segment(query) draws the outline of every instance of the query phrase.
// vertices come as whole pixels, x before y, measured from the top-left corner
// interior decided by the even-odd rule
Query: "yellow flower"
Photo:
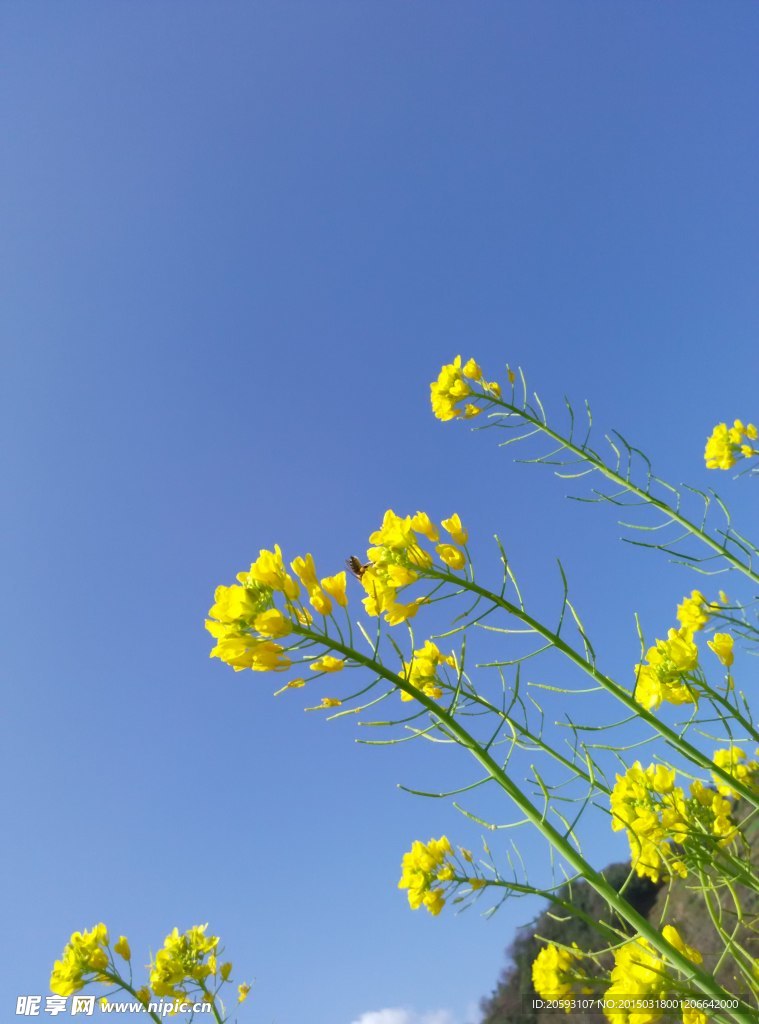
[[[700,591],[693,590],[690,597],[685,597],[677,609],[677,617],[682,627],[694,632],[700,630],[709,620],[710,616],[706,608],[706,599]]]
[[[109,941],[106,927],[102,922],[89,931],[73,933],[63,952],[61,960],[55,962],[50,980],[50,990],[55,994],[63,996],[73,995],[84,987],[86,974],[97,974],[108,968],[109,960],[106,950]]]
[[[246,983],[241,983],[238,987],[238,1002],[240,1003],[244,1002],[247,998],[251,990],[251,986]]]
[[[737,418],[732,427],[728,427],[726,423],[721,423],[714,427],[711,435],[707,440],[705,451],[705,459],[707,468],[728,470],[734,466],[739,456],[750,458],[759,454],[752,444],[747,442],[757,440],[757,428],[753,423],[745,424]]]
[[[295,600],[299,592],[298,585],[286,571],[279,545],[275,545],[274,552],[264,549],[260,550],[259,557],[251,566],[248,574],[239,574],[238,579],[244,583],[250,581],[269,587],[274,590],[282,592],[290,600]]]
[[[339,659],[331,655],[326,655],[311,664],[310,668],[314,671],[329,672],[336,672],[342,670],[345,664],[345,659]]]
[[[452,852],[451,845],[446,835],[437,840],[432,839],[426,844],[416,840],[412,845],[411,850],[404,854],[402,862],[402,874],[397,888],[408,890],[408,898],[411,909],[417,909],[423,905],[434,916],[439,914],[445,902],[442,888],[434,888],[435,882],[452,880],[447,858]]]
[[[114,945],[114,951],[122,957],[126,961],[131,961],[131,950],[126,936],[122,935]]]
[[[331,614],[332,606],[330,598],[317,586],[309,591],[309,599],[311,604],[317,612],[325,616]]]
[[[712,433],[707,440],[704,455],[707,469],[717,469],[728,470],[735,465],[735,446],[731,440],[729,431],[725,423],[720,423],[714,427]]]
[[[453,363],[444,365],[441,369],[437,380],[431,383],[430,388],[432,409],[435,416],[442,421],[447,421],[462,415],[461,410],[457,406],[471,394],[471,389],[465,381],[461,365],[461,356],[456,356]]]
[[[233,966],[231,962],[226,962],[221,965],[219,972],[221,977],[223,981],[227,981],[229,979]]]
[[[443,696],[443,690],[437,672],[439,666],[444,665],[455,668],[456,663],[453,655],[443,655],[436,645],[428,639],[422,648],[415,650],[411,662],[405,662],[403,668],[405,677],[410,683],[427,696],[437,700]],[[401,700],[409,701],[415,698],[405,691],[401,691]]]
[[[474,359],[469,359],[462,369],[462,372],[465,377],[478,381],[482,378],[482,371],[481,369]]]
[[[137,990],[135,994],[139,1002],[146,1006],[148,1005],[151,1000],[151,994],[150,990],[146,985]]]
[[[326,708],[338,707],[341,706],[342,702],[340,699],[327,697],[321,697],[321,707]]]
[[[305,557],[297,556],[291,563],[291,567],[307,591],[315,590],[319,585],[317,580],[314,560],[312,555],[309,552]]]
[[[759,762],[752,760],[747,760],[747,756],[744,750],[736,746],[730,746],[729,748],[716,750],[712,758],[715,764],[748,788],[753,789],[759,784]],[[713,778],[718,791],[723,797],[737,798],[739,794],[722,780],[720,776],[712,773]]]
[[[683,1024],[709,1024],[709,1020],[705,1013],[694,1007],[686,1001],[682,1005],[682,1018]]]
[[[278,644],[246,634],[226,636],[220,639],[210,653],[210,657],[217,657],[237,671],[249,668],[255,671],[279,671],[289,668],[291,661],[284,653],[284,649]]]
[[[729,667],[733,664],[734,658],[733,649],[734,639],[730,634],[724,633],[715,633],[712,640],[707,641],[708,645],[718,658],[724,667]]]
[[[674,704],[697,703],[697,694],[690,684],[681,677],[686,673],[693,671],[698,666],[698,650],[692,638],[692,631],[683,627],[678,630],[669,629],[667,640],[657,640],[647,653],[648,664],[636,665],[636,681],[635,700],[647,709],[656,709],[664,700]]]
[[[223,623],[232,623],[237,621],[248,622],[254,617],[258,609],[259,602],[258,597],[253,591],[245,587],[233,585],[229,587],[219,586],[215,592],[215,602],[208,613],[211,618]]]
[[[343,571],[333,576],[326,577],[321,580],[321,585],[324,591],[328,594],[342,607],[347,606],[346,583],[346,573]]]
[[[428,514],[424,512],[418,511],[411,519],[411,525],[414,531],[424,536],[428,540],[433,543],[439,539],[439,532],[431,520]]]
[[[272,608],[257,615],[254,620],[253,625],[257,632],[264,636],[272,638],[280,638],[289,635],[292,630],[292,622],[277,609]]]
[[[442,562],[455,570],[461,570],[466,564],[466,558],[464,553],[454,545],[450,544],[440,544],[436,546],[436,551]]]
[[[451,536],[454,542],[462,546],[466,545],[468,538],[468,533],[463,527],[459,515],[454,513],[450,518],[442,521],[441,525]]]
[[[554,1001],[568,998],[576,993],[576,983],[573,975],[576,970],[575,965],[582,957],[566,948],[560,948],[554,944],[549,944],[540,950],[532,965],[532,979],[535,990],[542,999]],[[565,1012],[569,1012],[570,1007],[565,1006]]]
[[[666,925],[662,930],[662,934],[665,940],[684,956],[695,964],[701,964],[703,960],[701,953],[694,948],[687,945],[680,936],[676,928],[670,925]]]
[[[688,811],[682,789],[675,786],[675,770],[662,765],[651,765],[645,769],[637,761],[622,775],[618,774],[611,794],[612,830],[626,830],[634,868],[639,877],[648,877],[655,883],[669,874],[667,865],[671,852],[670,842],[683,842],[688,836]]]
[[[150,966],[150,985],[156,996],[184,1000],[187,992],[178,987],[184,982],[201,983],[214,973],[210,960],[218,946],[219,940],[218,936],[207,936],[205,933],[206,925],[192,927],[182,934],[175,928],[165,939],[163,947],[159,950]]]

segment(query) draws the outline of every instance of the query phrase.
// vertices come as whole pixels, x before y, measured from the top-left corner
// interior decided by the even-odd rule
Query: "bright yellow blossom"
[[[347,606],[346,583],[346,573],[343,571],[335,575],[323,578],[321,584],[323,590],[342,607]]]
[[[284,649],[279,645],[268,640],[264,640],[246,633],[238,635],[231,635],[220,638],[210,653],[210,657],[217,657],[237,671],[249,668],[255,671],[280,671],[286,669],[291,665],[291,661],[284,653]]]
[[[411,526],[414,531],[424,536],[428,540],[433,543],[439,539],[439,533],[437,529],[427,513],[419,511],[411,518]]]
[[[271,638],[281,638],[289,635],[292,630],[292,622],[277,609],[272,608],[257,615],[253,623],[255,630],[263,636]]]
[[[307,591],[311,591],[319,586],[317,578],[314,560],[312,555],[309,552],[305,557],[297,556],[291,563],[291,567],[296,575]]]
[[[451,517],[442,521],[441,525],[449,534],[455,543],[462,546],[466,545],[468,538],[468,532],[462,525],[459,515],[454,513]]]
[[[455,570],[462,570],[466,564],[466,558],[464,553],[454,545],[450,544],[437,544],[436,551],[442,562],[443,562],[451,568]]]
[[[435,887],[435,882],[451,880],[447,862],[448,855],[452,854],[452,847],[447,837],[443,836],[438,840],[432,839],[426,844],[419,841],[414,842],[410,851],[404,854],[402,862],[402,874],[397,888],[408,890],[409,905],[413,910],[423,906],[434,916],[439,914],[445,902],[442,888]]]
[[[345,664],[345,660],[337,658],[331,655],[325,655],[313,662],[310,667],[313,671],[330,672],[336,672],[342,670]]]
[[[697,702],[697,693],[683,676],[698,666],[698,650],[692,638],[692,633],[688,628],[669,629],[667,640],[658,640],[646,653],[648,664],[636,665],[636,681],[635,700],[648,709],[657,709],[663,700],[675,704],[693,703]]]
[[[272,589],[283,593],[288,600],[295,600],[299,592],[298,585],[286,571],[279,545],[275,545],[274,552],[264,549],[260,550],[259,557],[251,566],[248,573],[238,575],[238,580],[243,583],[256,582]]]
[[[759,788],[759,762],[747,759],[747,754],[741,747],[731,746],[729,748],[717,750],[713,754],[712,759],[716,765],[742,784],[751,789]],[[739,794],[716,774],[712,773],[717,790],[722,796],[727,797],[737,798]]]
[[[710,617],[706,600],[703,594],[697,590],[692,590],[690,597],[684,597],[682,602],[677,609],[677,616],[680,626],[693,632],[699,631],[708,622]]]
[[[730,634],[724,633],[715,633],[712,639],[706,642],[718,658],[724,667],[729,667],[733,664],[734,658],[733,648],[734,640]]]
[[[126,937],[122,935],[114,945],[114,952],[121,956],[127,962],[131,960],[131,951],[129,943]]]
[[[213,974],[212,964],[208,962],[218,947],[219,938],[215,936],[207,936],[205,932],[207,925],[192,927],[181,935],[176,927],[165,939],[163,947],[159,950],[150,966],[150,985],[155,995],[176,1000],[186,998],[186,991],[180,987],[184,982],[200,984]]]
[[[716,425],[707,440],[704,454],[707,468],[727,470],[732,468],[739,457],[748,458],[759,455],[759,451],[749,442],[757,440],[757,427],[751,423],[746,425],[740,420],[736,419],[730,428],[724,422]]]
[[[411,684],[433,699],[438,699],[444,695],[440,679],[437,674],[439,666],[444,665],[455,668],[456,662],[453,655],[443,655],[439,649],[431,640],[427,640],[422,648],[415,650],[411,661],[403,664],[404,675]],[[409,701],[413,699],[411,695],[402,690],[400,695],[402,701]]]
[[[321,697],[321,707],[326,708],[338,707],[341,706],[342,702],[340,699],[327,697]]]
[[[92,974],[97,975],[109,967],[109,959],[106,951],[109,941],[106,926],[101,923],[88,931],[73,933],[63,952],[61,960],[55,962],[50,980],[51,992],[63,996],[73,995],[85,986],[85,975]]]
[[[535,990],[542,999],[552,1001],[571,998],[577,992],[576,965],[581,959],[581,955],[565,948],[561,948],[551,943],[540,950],[532,965],[532,979]],[[571,1003],[564,1008],[568,1014],[571,1008]]]
[[[460,356],[456,356],[453,363],[444,365],[441,369],[437,380],[431,383],[430,387],[432,408],[436,417],[444,422],[462,415],[462,410],[456,407],[472,393],[471,388],[464,379]],[[466,366],[470,366],[469,361]]]
[[[238,1002],[240,1003],[244,1002],[247,998],[251,990],[251,986],[246,983],[241,983],[238,987]]]

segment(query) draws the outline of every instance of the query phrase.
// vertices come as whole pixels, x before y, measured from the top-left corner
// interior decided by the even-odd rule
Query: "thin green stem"
[[[446,580],[452,584],[477,594],[492,602],[528,625],[538,634],[547,640],[569,660],[580,668],[596,682],[660,734],[678,751],[700,767],[717,775],[738,792],[754,807],[759,809],[759,795],[714,763],[704,754],[638,703],[630,693],[596,668],[594,664],[564,641],[560,636],[531,616],[522,608],[503,597],[492,593],[471,580],[435,569],[426,569],[424,575]]]
[[[495,760],[480,746],[476,740],[452,715],[403,677],[331,637],[314,633],[304,627],[296,626],[296,632],[311,638],[385,678],[421,704],[483,767],[562,858],[577,871],[620,917],[625,920],[668,961],[691,981],[706,995],[716,1000],[730,999],[730,995],[674,947],[606,881],[543,815]],[[740,1017],[730,1011],[731,1018],[741,1022]],[[714,1020],[726,1020],[724,1016],[715,1016]]]
[[[494,405],[501,406],[512,414],[519,416],[558,443],[565,449],[590,465],[608,479],[655,508],[704,544],[753,581],[759,584],[759,574],[742,562],[723,545],[663,500],[655,497],[648,491],[638,486],[608,466],[597,456],[586,449],[578,446],[570,440],[552,429],[544,422],[524,409],[495,397],[485,392],[482,396]]]

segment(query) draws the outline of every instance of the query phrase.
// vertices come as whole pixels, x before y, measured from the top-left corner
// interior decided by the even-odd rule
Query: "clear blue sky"
[[[395,888],[401,855],[412,839],[445,833],[476,847],[478,830],[444,803],[414,799],[394,787],[471,777],[465,764],[421,746],[387,750],[355,745],[356,725],[303,714],[300,696],[272,699],[275,679],[211,663],[203,621],[213,590],[277,540],[293,555],[310,549],[325,573],[362,548],[385,508],[462,514],[484,559],[496,556],[487,539],[497,531],[506,539],[531,596],[548,609],[557,595],[554,558],[562,555],[606,668],[626,680],[637,657],[634,610],[653,633],[667,627],[688,577],[620,546],[609,514],[568,503],[548,473],[516,465],[490,438],[431,418],[427,384],[454,354],[473,355],[494,375],[519,362],[552,409],[564,394],[593,400],[596,420],[636,438],[667,477],[704,485],[703,441],[714,421],[756,415],[759,215],[758,8],[754,3],[512,2],[48,2],[6,0],[0,7],[3,139],[0,172],[2,319],[4,723],[2,1013],[11,1016],[17,993],[45,992],[50,966],[71,931],[103,920],[141,952],[159,945],[170,927],[209,921],[243,975],[258,979],[240,1019],[272,1024],[350,1024],[381,1008],[407,1008],[397,1024],[476,1024],[472,1007],[494,986],[508,941],[536,906],[508,905],[495,917],[412,914]],[[592,841],[600,864],[624,854],[623,840],[603,833]],[[741,509],[756,508],[745,483],[719,479]],[[527,835],[521,847],[540,866],[543,848]]]

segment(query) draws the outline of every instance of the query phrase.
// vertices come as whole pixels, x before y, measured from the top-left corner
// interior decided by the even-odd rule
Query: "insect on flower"
[[[360,580],[367,569],[371,567],[373,563],[369,562],[362,564],[358,557],[352,555],[346,559],[346,565],[350,571],[356,578]]]

